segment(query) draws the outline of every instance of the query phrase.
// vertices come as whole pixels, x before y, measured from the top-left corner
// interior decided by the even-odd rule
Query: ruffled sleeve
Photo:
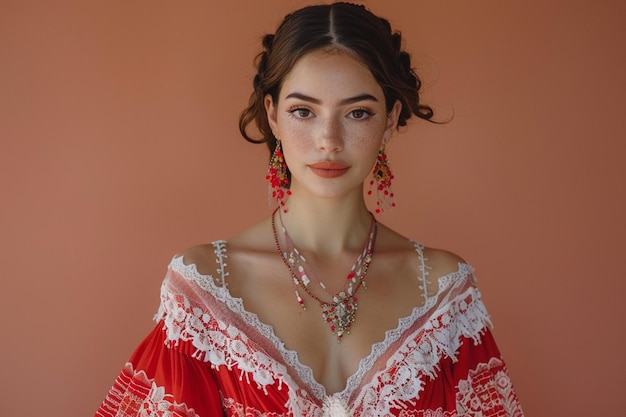
[[[210,367],[205,363],[200,362],[173,346],[167,348],[165,334],[162,322],[158,324],[139,346],[121,371],[95,415],[99,417],[117,416],[121,417],[142,416],[183,416],[187,417],[223,415],[219,391]]]
[[[190,344],[180,343],[171,343],[168,336],[166,322],[173,311],[167,311],[162,293],[161,298],[161,306],[156,317],[157,323],[155,327],[139,345],[119,374],[110,390],[95,415],[96,417],[175,416],[196,417],[224,415],[221,397],[214,369],[210,364],[193,357],[193,349]],[[171,268],[163,283],[162,292],[172,277]]]

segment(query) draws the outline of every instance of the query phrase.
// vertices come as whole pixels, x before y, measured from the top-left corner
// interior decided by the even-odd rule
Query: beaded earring
[[[268,172],[266,178],[269,182],[271,198],[277,201],[280,207],[282,207],[284,212],[287,212],[284,199],[289,195],[291,195],[291,191],[288,189],[289,181],[287,175],[287,166],[284,160],[284,156],[281,148],[281,144],[280,140],[276,140],[276,145],[269,164]]]
[[[384,147],[382,147],[378,153],[377,160],[372,172],[373,177],[370,183],[370,189],[367,194],[372,196],[374,187],[376,188],[377,199],[375,212],[380,213],[390,209],[396,206],[393,200],[394,194],[391,189],[391,183],[394,178],[389,163]]]

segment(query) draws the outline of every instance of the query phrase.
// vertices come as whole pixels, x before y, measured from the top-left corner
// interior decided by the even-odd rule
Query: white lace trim
[[[172,394],[166,392],[165,387],[157,385],[154,379],[148,377],[144,371],[136,371],[131,363],[127,363],[122,370],[100,408],[96,413],[96,417],[112,416],[125,417],[199,417],[192,408],[188,408],[186,404],[176,402]]]
[[[455,411],[451,412],[445,411],[441,408],[436,409],[438,410],[427,409],[429,410],[403,410],[399,413],[398,417],[458,417]]]
[[[486,326],[490,325],[489,316],[480,298],[480,293],[473,286],[440,307],[423,326],[418,337],[408,338],[398,350],[392,355],[385,368],[377,373],[372,382],[363,388],[354,403],[363,408],[358,415],[375,417],[389,414],[391,409],[407,408],[407,404],[414,404],[426,382],[425,377],[434,379],[439,371],[438,365],[442,357],[449,357],[455,360],[456,353],[462,342],[462,336],[473,340],[476,345],[480,342],[480,337]],[[378,344],[374,347],[382,352],[385,346]],[[447,285],[440,281],[440,285]],[[401,332],[394,336],[399,337]]]
[[[223,400],[223,406],[228,415],[234,417],[284,417],[293,416],[292,412],[265,412],[242,404],[231,398],[228,398]],[[397,417],[459,417],[456,411],[444,411],[441,407],[435,410],[431,409],[411,410],[401,410]],[[339,417],[343,416],[347,417],[351,416],[350,411],[342,405],[342,409],[335,410],[330,407],[314,410],[298,414],[309,417]]]
[[[245,405],[230,398],[226,398],[222,401],[222,405],[226,415],[230,417],[287,417],[290,415],[285,412],[273,412],[261,411],[249,406]]]
[[[459,381],[456,396],[457,411],[461,416],[474,417],[480,417],[485,415],[494,416],[500,416],[523,417],[521,406],[513,390],[512,384],[503,362],[497,358],[491,358],[488,363],[481,363],[474,370],[470,370],[467,379]]]
[[[460,344],[460,336],[466,336],[478,342],[482,330],[490,323],[478,291],[471,286],[464,294],[442,304],[441,311],[435,312],[420,333],[419,343],[415,344],[415,336],[407,340],[400,350],[392,355],[392,365],[402,372],[397,372],[393,381],[388,379],[389,364],[358,395],[377,412],[368,415],[382,415],[392,408],[401,407],[400,401],[410,401],[418,397],[424,383],[422,375],[435,376],[437,364],[441,355],[453,357]],[[299,388],[288,374],[284,365],[251,347],[251,342],[241,330],[205,313],[200,307],[192,307],[186,296],[171,293],[166,280],[162,288],[162,303],[156,319],[164,319],[168,342],[190,341],[196,349],[193,356],[217,367],[223,365],[231,369],[234,365],[243,372],[248,382],[253,381],[266,392],[266,387],[278,381],[279,389],[285,383],[295,395],[290,395],[289,409],[309,409],[312,404],[307,392]],[[301,363],[296,352],[286,348],[271,326],[261,322],[256,314],[245,310],[241,299],[231,296],[226,287],[226,252],[223,240],[214,243],[221,280],[216,280],[213,276],[200,274],[194,264],[184,265],[182,257],[175,257],[169,267],[188,280],[196,283],[248,323],[274,344],[286,363],[293,368],[319,401],[327,397],[324,386],[317,382],[310,367]],[[440,301],[439,296],[454,286],[461,287],[471,278],[473,270],[468,264],[460,263],[457,271],[439,278],[438,295],[427,298],[423,306],[414,308],[410,315],[400,319],[396,328],[386,332],[384,340],[373,345],[371,353],[362,359],[356,372],[348,378],[345,389],[333,395],[347,401],[358,387],[367,371],[371,370],[376,361],[386,352],[389,345],[397,341],[415,322]],[[426,289],[428,270],[421,259],[422,282]],[[394,396],[385,393],[391,389],[395,391]],[[391,398],[397,399],[394,403],[385,403]],[[352,404],[366,404],[355,400]]]
[[[422,297],[426,300],[431,296],[428,292],[428,286],[431,282],[428,278],[430,267],[426,265],[427,257],[426,259],[423,253],[424,246],[417,242],[413,242],[414,247],[418,255],[419,261],[418,269],[420,270],[420,278],[421,282],[418,289],[422,290]]]
[[[191,356],[197,359],[209,363],[215,367],[225,366],[230,370],[235,366],[244,374],[248,383],[254,381],[260,389],[267,393],[267,386],[278,382],[278,390],[288,377],[285,367],[252,347],[252,343],[244,332],[234,326],[207,314],[204,310],[191,304],[188,298],[183,295],[171,292],[167,281],[164,281],[161,293],[161,306],[156,318],[163,319],[167,337],[166,343],[172,343],[176,345],[181,341],[190,342],[196,349]],[[235,311],[242,308],[241,300],[230,297],[225,285],[218,287],[211,276],[199,274],[194,265],[185,266],[182,262],[182,258],[175,258],[171,265],[172,269],[181,272],[185,278],[195,281],[204,289],[210,288],[212,293],[218,300],[222,301]]]

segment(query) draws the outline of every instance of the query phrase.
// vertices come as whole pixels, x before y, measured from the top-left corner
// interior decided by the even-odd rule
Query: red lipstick
[[[347,172],[350,167],[344,164],[338,162],[328,161],[322,161],[309,165],[309,168],[317,175],[324,178],[335,178],[341,176]]]

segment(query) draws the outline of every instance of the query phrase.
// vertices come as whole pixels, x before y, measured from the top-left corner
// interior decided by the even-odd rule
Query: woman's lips
[[[308,165],[312,172],[321,177],[326,178],[335,178],[341,176],[347,172],[350,167],[344,164],[336,162],[326,161],[323,161]]]

